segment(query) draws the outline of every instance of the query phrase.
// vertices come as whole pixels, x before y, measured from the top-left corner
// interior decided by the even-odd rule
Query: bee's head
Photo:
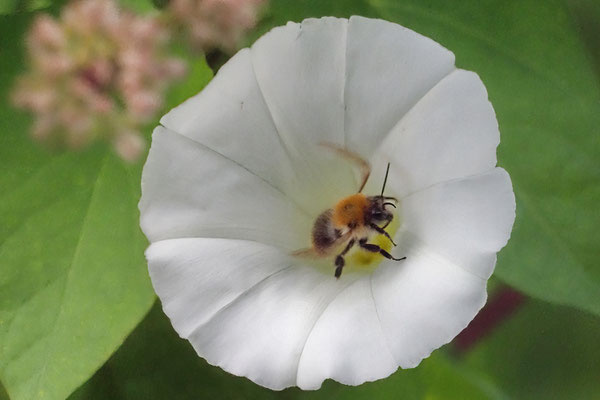
[[[379,196],[373,196],[369,197],[369,201],[370,205],[367,211],[367,219],[371,222],[378,224],[384,222],[390,222],[393,218],[393,211],[385,207],[390,206],[396,209],[396,205],[392,202],[390,200],[397,202],[397,199],[393,197]]]
[[[371,222],[377,224],[384,222],[391,222],[393,218],[393,212],[385,208],[388,206],[395,208],[398,201],[395,197],[385,196],[383,195],[387,181],[390,167],[390,163],[388,163],[382,188],[380,195],[369,197],[369,208],[367,211],[367,219]]]

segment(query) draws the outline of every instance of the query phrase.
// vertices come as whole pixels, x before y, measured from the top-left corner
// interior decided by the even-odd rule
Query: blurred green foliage
[[[567,4],[573,18],[575,26],[588,49],[590,55],[595,67],[597,77],[600,77],[600,2],[592,0],[568,0]]]
[[[511,320],[500,326],[493,334],[467,354],[458,358],[450,357],[447,351],[439,351],[426,360],[416,369],[399,371],[385,380],[352,388],[327,380],[319,391],[303,392],[295,388],[274,392],[255,385],[246,379],[233,376],[197,357],[190,344],[177,336],[157,304],[124,344],[92,379],[71,396],[69,400],[132,399],[234,399],[369,399],[401,398],[406,399],[595,399],[600,386],[600,349],[597,345],[597,336],[600,331],[600,320],[587,314],[533,300],[524,306]]]
[[[509,398],[526,399],[598,399],[600,387],[600,347],[598,341],[600,330],[600,319],[589,314],[563,307],[558,307],[537,301],[532,301],[526,305],[511,319],[499,327],[488,338],[466,355],[465,364],[473,370],[483,371],[493,378],[496,384]]]
[[[423,362],[420,368],[398,372],[388,379],[355,387],[349,387],[327,380],[320,390],[304,392],[296,388],[290,388],[280,392],[271,391],[254,384],[247,379],[233,376],[216,367],[211,366],[197,356],[189,343],[177,337],[168,320],[157,304],[124,344],[93,378],[70,397],[70,400],[135,399],[232,399],[304,399],[309,400],[328,399],[351,400],[390,399],[400,395],[404,398],[445,399],[503,399],[503,395],[481,375],[476,374],[464,367],[459,367],[441,354],[437,354]]]
[[[14,82],[14,77],[25,65],[22,36],[32,18],[32,14],[21,14],[8,17],[0,17],[0,48],[7,56],[0,58],[0,117],[2,134],[0,138],[0,185],[7,189],[0,194],[0,350],[0,378],[13,399],[63,399],[89,377],[104,363],[145,315],[155,299],[148,276],[143,252],[148,243],[140,230],[137,206],[140,195],[141,164],[130,166],[121,161],[106,144],[98,144],[80,153],[67,152],[54,154],[33,143],[28,134],[30,119],[8,105],[8,94]],[[168,95],[169,108],[202,90],[212,75],[202,59],[194,60],[188,54],[191,72],[189,79],[173,87]]]
[[[34,14],[24,12],[49,3],[4,0],[0,4],[0,15],[0,188],[0,295],[0,379],[12,399],[62,399],[83,383],[110,357],[109,361],[70,398],[75,399],[299,398],[370,399],[400,397],[409,399],[518,398],[594,399],[600,389],[600,321],[599,214],[600,192],[600,83],[600,15],[598,4],[588,0],[509,1],[491,0],[451,2],[440,0],[272,0],[263,23],[249,41],[277,25],[309,17],[362,15],[395,21],[436,40],[454,52],[459,67],[476,71],[485,83],[498,117],[502,137],[498,162],[511,173],[517,198],[517,219],[511,242],[500,254],[495,276],[533,297],[585,310],[589,314],[533,300],[468,354],[458,358],[440,350],[414,370],[400,371],[385,380],[352,388],[329,381],[316,393],[291,389],[276,393],[228,374],[197,357],[188,342],[179,339],[157,305],[111,358],[113,353],[144,316],[154,300],[143,257],[146,242],[139,231],[137,207],[141,166],[126,166],[102,143],[82,153],[51,154],[28,139],[29,118],[8,106],[8,94],[16,75],[24,69],[23,35]],[[191,59],[191,78],[170,90],[167,109],[199,91],[212,76],[203,60]],[[151,0],[123,0],[124,4],[139,12],[153,11]],[[0,399],[8,398],[0,385]],[[182,46],[172,50],[185,55]],[[49,12],[57,13],[56,2]]]
[[[7,14],[30,11],[43,8],[48,7],[52,4],[51,0],[0,0],[0,14]]]
[[[155,11],[154,3],[149,0],[119,0],[119,4],[123,7],[139,14],[143,14]]]

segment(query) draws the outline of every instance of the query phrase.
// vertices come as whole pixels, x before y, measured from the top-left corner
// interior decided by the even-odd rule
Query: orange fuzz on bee
[[[398,201],[396,198],[383,195],[389,171],[390,164],[388,163],[381,194],[376,196],[367,196],[361,193],[370,175],[370,167],[368,163],[355,153],[331,144],[322,144],[327,148],[348,159],[358,164],[362,171],[362,180],[358,193],[345,197],[336,203],[333,208],[324,211],[317,217],[312,230],[312,248],[299,250],[291,254],[295,256],[307,256],[321,258],[328,257],[344,246],[342,251],[336,255],[334,263],[336,267],[334,274],[336,278],[340,278],[345,262],[344,257],[354,245],[358,245],[362,250],[372,253],[378,253],[388,259],[399,261],[407,257],[395,258],[378,244],[368,243],[368,232],[375,232],[384,236],[395,246],[396,245],[385,229],[393,219],[394,215],[386,206],[397,207],[394,203]]]
[[[359,193],[346,197],[341,200],[334,206],[332,219],[335,227],[342,228],[349,226],[354,226],[356,227],[364,224],[365,213],[369,205],[369,201],[365,195],[361,193]]]

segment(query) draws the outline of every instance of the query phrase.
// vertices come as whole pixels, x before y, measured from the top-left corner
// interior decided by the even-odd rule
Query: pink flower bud
[[[265,2],[264,0],[170,0],[169,9],[176,21],[189,32],[193,45],[206,51],[214,47],[218,47],[228,51],[234,51],[239,44],[245,32],[255,26],[260,8]]]
[[[127,100],[128,108],[134,119],[141,122],[145,122],[149,120],[157,110],[161,107],[162,103],[161,98],[156,94],[150,91],[141,91],[134,94]]]
[[[125,97],[129,97],[131,92],[134,92],[140,90],[142,86],[141,76],[135,71],[133,71],[126,69],[119,74],[118,82],[119,88],[123,93]]]
[[[30,40],[38,42],[41,44],[54,47],[58,47],[63,45],[65,41],[65,36],[60,26],[50,17],[46,15],[41,15],[36,18],[33,24],[32,30],[30,36]]]
[[[30,92],[30,95],[28,99],[28,106],[33,112],[40,113],[47,113],[52,112],[52,107],[56,100],[56,96],[54,92],[48,88],[46,88],[34,92]]]
[[[113,76],[114,69],[111,63],[106,59],[100,59],[93,62],[91,66],[88,69],[90,76],[90,80],[102,86],[107,85],[111,80]]]
[[[93,139],[93,135],[89,128],[84,127],[72,126],[73,130],[67,130],[64,132],[66,137],[66,143],[69,148],[75,150],[80,150],[86,147]]]
[[[172,58],[171,59],[167,59],[163,65],[163,69],[164,73],[167,77],[178,78],[184,77],[187,71],[187,67],[186,63],[181,60]]]
[[[114,148],[117,154],[125,161],[132,163],[138,160],[143,153],[146,147],[146,142],[138,133],[131,131],[126,131],[126,132],[119,134],[114,138],[113,143]]]
[[[93,96],[86,99],[86,103],[89,108],[91,112],[98,115],[107,114],[115,110],[115,105],[112,99],[108,95],[102,94],[97,94]]]
[[[162,105],[164,92],[170,81],[185,74],[185,65],[182,61],[164,56],[164,46],[169,34],[156,17],[139,16],[119,9],[115,0],[75,0],[65,6],[58,20],[48,16],[42,16],[36,19],[28,36],[27,44],[30,60],[29,71],[19,79],[11,98],[15,105],[33,112],[35,121],[32,134],[39,140],[50,140],[74,148],[81,148],[97,137],[113,141],[114,132],[122,131],[124,123],[136,135],[127,137],[124,158],[133,160],[137,141],[143,141],[135,132],[139,125],[150,121]]]
[[[36,119],[35,119],[33,124],[32,131],[32,137],[39,141],[43,141],[47,139],[56,125],[56,120],[53,115],[45,115]]]
[[[67,72],[73,68],[73,61],[68,54],[60,53],[56,52],[56,53],[49,54],[39,58],[38,67],[42,72],[50,77],[57,77]]]
[[[159,29],[155,21],[148,19],[137,19],[132,22],[130,29],[132,37],[138,40],[152,40]]]
[[[139,48],[129,47],[123,50],[119,56],[119,62],[122,67],[126,70],[141,70],[146,66],[149,61],[145,55],[141,52]]]
[[[73,77],[69,82],[68,88],[70,93],[75,96],[79,97],[80,99],[84,99],[89,96],[94,96],[94,89],[93,84],[83,77],[79,76],[80,77]]]

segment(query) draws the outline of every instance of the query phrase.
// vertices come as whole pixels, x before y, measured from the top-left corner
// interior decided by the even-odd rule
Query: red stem
[[[494,330],[498,326],[516,312],[526,299],[525,295],[509,287],[504,287],[494,294],[491,299],[471,322],[453,341],[454,346],[458,353],[465,353]]]

